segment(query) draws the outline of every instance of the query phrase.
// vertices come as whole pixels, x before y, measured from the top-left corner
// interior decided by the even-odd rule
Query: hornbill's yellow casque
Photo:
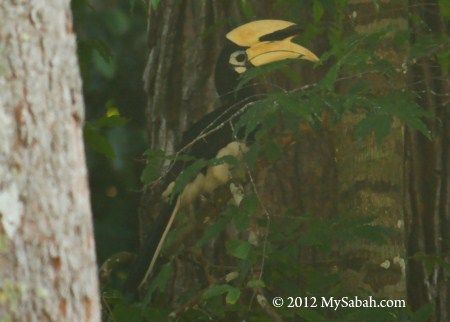
[[[280,20],[260,20],[245,24],[231,31],[226,35],[227,43],[221,52],[217,61],[215,72],[215,85],[222,102],[222,106],[208,114],[190,128],[183,136],[180,149],[190,144],[188,154],[196,158],[210,159],[223,157],[229,155],[238,157],[247,150],[246,144],[235,140],[243,137],[233,137],[233,131],[231,123],[237,122],[239,116],[229,122],[230,117],[237,114],[240,110],[252,100],[252,90],[248,87],[237,89],[240,75],[251,68],[282,60],[296,58],[308,60],[313,62],[318,61],[317,56],[307,49],[290,41],[301,32],[301,28],[294,23]],[[184,187],[183,191],[174,196],[170,196],[177,176],[183,171],[188,163],[181,161],[175,161],[171,166],[163,181],[163,196],[166,202],[159,216],[154,224],[153,228],[138,257],[133,271],[129,275],[125,287],[128,292],[132,292],[142,285],[152,270],[167,233],[170,228],[176,214],[181,207],[191,204],[199,195],[208,194],[218,187],[228,182],[230,178],[230,167],[226,164],[217,165],[203,170],[197,177]],[[209,131],[221,124],[224,124],[215,131]],[[203,138],[198,140],[199,135]]]

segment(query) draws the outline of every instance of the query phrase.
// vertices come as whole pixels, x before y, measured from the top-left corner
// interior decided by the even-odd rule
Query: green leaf
[[[231,305],[236,304],[237,301],[239,300],[241,292],[240,291],[238,288],[230,287],[230,288],[227,293],[226,298],[226,303]]]
[[[156,290],[161,290],[159,291],[164,292],[166,286],[172,274],[173,267],[171,262],[161,265],[161,269],[160,269],[158,274],[152,278],[145,297],[144,300],[144,304],[147,304],[151,302],[153,294]]]
[[[380,5],[379,1],[375,0],[374,2],[373,0],[373,4],[375,9],[376,14],[379,14],[380,10]]]
[[[105,42],[98,38],[92,38],[82,43],[83,51],[90,53],[90,60],[100,73],[106,78],[111,79],[115,75],[115,71],[116,67],[113,63],[113,58],[111,49]]]
[[[113,306],[113,314],[114,318],[118,321],[140,322],[142,321],[142,312],[140,307],[134,304],[118,303]]]
[[[435,34],[421,34],[416,38],[414,42],[410,48],[410,59],[418,59],[427,56],[433,55],[436,48],[438,48],[440,44],[439,40]]]
[[[370,84],[366,81],[364,80],[360,80],[362,81],[359,81],[354,84],[352,84],[352,86],[350,89],[350,94],[352,94],[352,96],[350,98],[350,100],[354,100],[358,97],[356,95],[370,88]],[[347,95],[346,100],[348,97]]]
[[[228,216],[224,215],[219,218],[215,223],[210,226],[207,227],[204,232],[200,239],[198,239],[195,245],[195,247],[201,247],[207,242],[213,238],[219,235],[224,230],[226,226],[231,220],[231,216]],[[229,205],[232,206],[234,205]]]
[[[237,210],[233,219],[234,224],[237,230],[240,231],[245,231],[248,229],[250,221],[250,219],[247,212],[237,209]]]
[[[411,128],[419,131],[425,136],[430,139],[433,137],[431,132],[421,118],[426,118],[434,115],[430,112],[426,111],[415,102],[413,98],[402,98],[400,97],[399,101],[392,104],[387,104],[383,107],[383,111],[387,112],[388,111],[400,119],[403,123]]]
[[[249,195],[244,197],[240,204],[240,207],[235,211],[233,215],[233,219],[235,226],[238,231],[244,231],[248,230],[249,225],[250,221],[250,217],[254,215],[258,206],[258,202],[257,198],[253,195]]]
[[[144,152],[144,156],[145,156],[147,160],[151,160],[156,158],[157,159],[161,159],[166,157],[165,152],[161,149],[148,149]]]
[[[160,173],[160,164],[158,163],[153,162],[149,162],[145,167],[142,172],[140,178],[141,182],[146,185],[150,183],[159,177]]]
[[[283,153],[283,150],[275,143],[270,141],[265,144],[264,149],[265,156],[269,162],[273,162],[281,157]]]
[[[258,159],[259,155],[260,146],[258,142],[257,142],[252,145],[251,145],[249,149],[245,155],[245,161],[247,165],[251,168],[253,168],[255,165]]]
[[[283,112],[283,123],[290,134],[297,138],[301,136],[300,128],[300,124],[301,120],[295,115],[293,115],[289,112],[285,112],[284,114]],[[308,118],[312,118],[311,114]]]
[[[242,201],[240,207],[244,209],[246,213],[250,215],[251,216],[255,214],[257,209],[259,205],[258,199],[253,195],[247,195]]]
[[[440,8],[439,13],[440,11],[441,15],[449,20],[450,20],[450,6],[448,2],[448,0],[439,0],[439,4]]]
[[[160,0],[151,0],[152,9],[156,11],[158,7]]]
[[[311,309],[303,309],[301,310],[296,310],[295,312],[298,316],[302,318],[302,321],[311,322],[324,322],[329,320],[327,319],[317,312]]]
[[[247,136],[254,131],[255,131],[265,117],[276,111],[276,108],[272,102],[268,100],[262,100],[255,103],[249,108],[247,110],[239,119],[235,126],[235,131],[234,135],[237,135],[240,130],[245,129],[245,135]]]
[[[390,229],[383,226],[373,224],[372,222],[368,224],[364,224],[360,226],[355,227],[351,233],[358,239],[370,241],[370,242],[380,244],[384,244],[388,241],[387,237],[391,231]]]
[[[414,313],[411,318],[411,322],[424,322],[429,321],[434,312],[434,307],[433,303],[429,303],[422,306],[415,312]]]
[[[282,69],[283,74],[294,84],[299,84],[301,81],[301,75],[295,70],[291,68],[288,67],[290,66],[284,66]]]
[[[197,159],[191,164],[182,171],[175,181],[175,184],[171,194],[171,201],[182,192],[186,185],[190,183],[198,174],[200,171],[208,165],[208,161],[201,159]]]
[[[220,165],[226,163],[229,165],[236,167],[240,164],[238,159],[235,156],[227,155],[220,158],[214,158],[208,161],[209,166],[215,166]]]
[[[319,80],[319,85],[320,87],[326,89],[324,90],[332,91],[334,88],[334,84],[338,76],[340,69],[340,65],[336,63],[330,69],[325,76],[320,82]]]
[[[109,158],[115,158],[115,152],[112,146],[107,139],[106,136],[100,133],[93,127],[86,123],[83,130],[84,140],[87,146],[95,151],[100,153],[104,155]]]
[[[394,42],[397,47],[402,47],[409,43],[409,42],[411,38],[411,30],[407,30],[399,30],[398,31],[394,33]]]
[[[272,109],[268,111],[269,112],[264,115],[263,114],[262,126],[262,130],[264,130],[264,134],[265,134],[267,138],[268,134],[268,130],[269,131],[279,125],[279,111],[281,111],[280,104],[277,104],[277,102],[273,103],[270,103],[276,106],[276,109]]]
[[[160,176],[161,164],[162,161],[165,157],[165,152],[160,149],[149,149],[143,153],[147,160],[147,163],[141,174],[140,180],[144,184],[148,184]]]
[[[429,139],[432,139],[432,133],[421,119],[416,117],[406,117],[408,118],[403,118],[402,121],[408,126],[413,129],[417,130],[423,134],[423,135]]]
[[[299,59],[287,59],[285,60],[276,62],[261,66],[257,68],[250,68],[240,76],[239,82],[237,88],[236,86],[236,91],[242,88],[246,84],[253,80],[261,77],[275,71],[281,71],[292,62],[298,62]]]
[[[143,309],[143,314],[145,318],[141,319],[139,322],[149,321],[156,322],[163,322],[167,321],[167,318],[172,311],[167,306],[163,307],[157,307],[145,306]],[[115,321],[119,322],[120,321],[128,321],[126,322],[130,321],[126,318],[122,320],[116,319]],[[113,319],[111,322],[114,321]]]
[[[203,299],[206,300],[215,297],[219,296],[228,292],[228,291],[233,288],[229,285],[227,284],[223,284],[219,285],[213,285],[206,290],[203,294]]]
[[[251,19],[251,18],[255,17],[255,15],[251,6],[249,2],[250,1],[244,0],[240,0],[240,4],[241,10],[242,10],[244,14],[247,19]]]
[[[222,284],[218,285],[214,285],[208,288],[203,294],[203,299],[206,300],[219,296],[220,296],[226,293],[226,303],[229,304],[235,304],[238,300],[240,297],[240,290],[227,284]]]
[[[416,252],[412,257],[414,260],[422,262],[424,265],[428,274],[431,275],[434,271],[437,266],[440,266],[446,270],[450,271],[450,263],[448,263],[445,259],[444,255],[440,256],[436,255],[432,255],[426,254],[422,252]]]
[[[382,139],[388,135],[391,128],[392,122],[392,116],[384,114],[378,114],[374,115],[370,115],[365,118],[359,122],[356,126],[356,134],[359,139],[365,139],[372,133],[374,133],[377,142],[381,143]]]
[[[98,53],[99,57],[101,57],[105,63],[110,64],[112,63],[113,56],[112,55],[112,51],[111,49],[105,42],[98,38],[91,38],[85,42],[86,46],[90,47],[91,50]]]
[[[314,20],[316,23],[320,21],[323,16],[324,10],[323,4],[322,4],[321,0],[314,0],[313,3],[313,14]]]
[[[442,71],[445,76],[448,76],[450,68],[450,58],[449,60],[450,54],[450,49],[446,49],[448,50],[438,53],[437,52],[437,57],[439,64],[441,67]]]
[[[110,31],[114,36],[123,36],[128,30],[129,32],[131,22],[129,16],[119,9],[112,9],[106,13],[106,25]]]
[[[265,288],[266,286],[264,282],[264,281],[257,279],[259,280],[252,280],[248,281],[247,286],[247,287],[252,288]]]
[[[309,118],[311,114],[312,109],[310,103],[311,97],[308,98],[306,103],[301,97],[297,97],[284,93],[278,93],[273,95],[275,99],[280,105],[282,110],[291,113],[295,115],[295,119],[298,125],[299,118]]]
[[[225,276],[225,280],[228,284],[231,280],[232,281],[238,278],[239,277],[239,273],[236,271],[234,271],[229,273]]]
[[[331,232],[336,239],[348,242],[358,240],[365,240],[373,243],[384,244],[388,242],[391,237],[395,234],[391,228],[373,223],[377,216],[363,216],[358,218],[342,215],[331,223]]]
[[[240,259],[246,259],[248,256],[250,252],[252,246],[248,242],[240,240],[231,240],[226,242],[226,250],[229,255],[236,257]]]

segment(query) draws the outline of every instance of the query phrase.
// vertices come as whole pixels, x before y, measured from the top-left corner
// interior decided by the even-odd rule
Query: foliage
[[[130,301],[120,292],[106,286],[104,296],[105,308],[105,320],[128,321],[165,321],[170,313],[182,321],[238,320],[257,321],[270,321],[262,303],[267,302],[276,314],[288,320],[321,321],[426,321],[432,313],[432,306],[426,306],[413,313],[409,308],[346,308],[335,310],[328,308],[273,308],[271,303],[273,297],[325,298],[350,296],[344,287],[341,276],[327,265],[300,265],[302,253],[313,252],[320,258],[326,258],[345,242],[385,243],[393,232],[377,223],[374,216],[358,218],[339,213],[333,218],[321,218],[320,214],[298,213],[292,208],[277,217],[267,213],[257,191],[253,189],[238,204],[230,203],[207,225],[191,250],[194,254],[222,236],[229,227],[233,227],[239,238],[227,241],[223,246],[230,260],[227,274],[220,276],[217,272],[208,271],[209,277],[179,295],[180,307],[176,313],[164,306],[175,265],[173,261],[166,262],[152,278],[144,300],[138,303]],[[281,62],[248,71],[242,77],[239,87],[274,72],[283,73],[298,85],[294,90],[273,92],[249,107],[235,124],[235,134],[242,130],[247,135],[255,133],[256,138],[243,162],[251,171],[262,158],[271,164],[279,159],[285,151],[278,139],[300,136],[299,122],[307,122],[314,129],[321,128],[323,113],[330,113],[333,124],[337,124],[345,115],[353,114],[364,115],[355,128],[357,139],[361,141],[373,138],[380,144],[390,132],[394,119],[421,133],[428,139],[434,138],[426,125],[426,120],[434,116],[416,103],[417,94],[406,89],[388,86],[398,73],[405,73],[422,57],[434,55],[448,75],[448,39],[441,39],[432,34],[425,34],[410,46],[411,32],[390,26],[376,32],[344,36],[343,18],[347,15],[345,0],[314,0],[302,40],[307,42],[319,36],[326,37],[331,47],[323,54],[316,68],[327,67],[326,74],[316,83],[306,84],[287,67],[293,62]],[[129,116],[121,110],[128,105],[117,97],[103,97],[101,101],[95,97],[100,91],[99,86],[112,96],[111,83],[124,68],[115,53],[127,44],[110,46],[104,33],[90,35],[85,27],[86,37],[79,40],[79,52],[88,106],[88,120],[85,130],[85,139],[88,147],[120,163],[124,163],[124,154],[116,154],[116,149],[126,149],[113,145],[111,138],[113,131],[124,127],[127,119],[142,119],[137,115]],[[139,177],[146,185],[159,178],[161,166],[165,161],[182,160],[191,163],[176,180],[174,194],[178,193],[205,167],[225,163],[235,166],[240,162],[234,158],[204,159],[193,160],[189,155],[168,155],[162,150],[147,150],[144,154],[147,164]],[[132,21],[123,8],[107,15],[118,24],[105,23],[113,36],[126,35]],[[407,58],[402,66],[397,66],[378,53],[381,46],[384,50],[409,47]],[[276,0],[273,7],[287,7],[293,21],[303,16],[304,1]],[[364,79],[375,74],[384,79],[388,85],[382,93],[375,93]],[[448,269],[448,265],[440,257],[417,254],[415,259],[424,261],[430,270],[438,265]],[[114,168],[109,161],[89,152],[91,173],[108,164],[109,171]],[[244,16],[250,19],[256,15],[249,1],[238,1]],[[107,115],[108,106],[118,106],[125,118]],[[101,189],[92,185],[94,198],[99,203],[105,203],[105,198],[99,197]],[[135,180],[138,172],[125,169],[128,165],[121,168],[122,175],[133,173]],[[126,179],[122,179],[114,185],[137,186],[136,181],[125,185]],[[129,128],[121,133],[133,137],[139,136]],[[266,237],[255,238],[251,232],[267,232]],[[160,1],[151,0],[152,10],[158,10]],[[124,203],[126,209],[137,209],[136,204]],[[376,13],[382,4],[375,0],[374,7]],[[277,131],[280,123],[286,127],[282,131]],[[365,290],[360,290],[364,295],[371,295]],[[448,17],[445,7],[441,13]],[[131,77],[126,71],[121,76]],[[343,83],[352,85],[343,88]]]
[[[134,6],[128,1],[119,1],[112,4],[108,1],[91,2],[84,0],[72,0],[72,9],[77,40],[78,55],[83,83],[83,88],[86,110],[86,119],[84,133],[94,220],[97,254],[100,262],[121,250],[137,248],[138,240],[135,233],[137,222],[136,217],[130,215],[130,210],[138,208],[140,183],[139,178],[144,162],[137,162],[145,148],[145,127],[142,116],[142,110],[145,100],[140,81],[144,65],[146,16],[144,10],[138,6]]]
[[[107,115],[101,118],[95,120],[91,122],[86,123],[84,127],[84,142],[92,149],[110,158],[114,158],[115,154],[114,149],[106,137],[107,136],[101,134],[102,130],[109,129],[126,124],[127,120],[123,118],[118,115],[118,111],[111,112],[111,110],[107,110]]]
[[[353,296],[348,294],[342,286],[340,276],[325,267],[316,266],[292,267],[292,258],[298,257],[302,249],[311,248],[324,252],[331,252],[334,246],[341,241],[349,241],[358,242],[361,238],[382,243],[388,231],[381,226],[374,225],[371,219],[358,219],[343,217],[326,220],[306,214],[296,217],[289,211],[271,224],[265,253],[258,247],[244,240],[232,240],[226,243],[227,254],[236,259],[231,272],[215,284],[206,285],[202,288],[186,290],[179,296],[189,304],[189,299],[198,299],[195,307],[185,306],[187,311],[182,314],[182,320],[204,321],[226,317],[233,320],[247,316],[252,321],[264,321],[266,315],[256,303],[251,300],[253,294],[261,289],[287,300],[292,295],[307,299],[337,298]],[[307,321],[426,321],[430,315],[430,306],[413,313],[407,308],[378,309],[374,308],[343,308],[336,310],[329,308],[308,309],[305,301],[303,307],[283,308],[275,310],[280,316]],[[105,299],[113,310],[112,314],[119,322],[123,315],[127,321],[132,317],[137,321],[143,321],[150,316],[152,321],[164,321],[171,312],[163,304],[170,275],[174,267],[172,262],[167,262],[152,280],[144,300],[140,303],[130,303],[117,292],[118,297]],[[210,225],[195,247],[200,247],[223,232],[227,224],[233,223],[240,233],[248,230],[248,222],[254,218],[258,202],[255,196],[250,195],[245,197],[240,206],[229,205],[215,222]],[[262,257],[266,258],[264,279],[254,279],[249,268],[260,265]],[[267,227],[267,222],[261,222],[262,227]],[[303,281],[303,283],[292,283],[292,281]],[[240,301],[250,304],[244,306]],[[288,256],[291,261],[285,261]]]
[[[404,89],[391,88],[382,94],[373,94],[368,83],[359,80],[365,74],[379,73],[388,79],[393,77],[397,67],[387,61],[376,56],[376,48],[380,42],[391,34],[395,35],[395,42],[390,46],[403,47],[411,36],[406,32],[392,27],[388,27],[380,31],[358,35],[352,35],[335,44],[331,49],[323,54],[321,58],[321,64],[333,60],[333,64],[323,78],[316,84],[301,91],[284,92],[272,94],[266,99],[258,103],[258,112],[251,108],[238,123],[239,127],[243,124],[247,127],[248,132],[253,131],[259,124],[259,119],[270,120],[281,110],[295,117],[305,119],[309,122],[314,122],[323,110],[332,112],[337,120],[347,113],[356,112],[365,114],[365,118],[361,120],[357,126],[356,132],[359,139],[364,140],[373,134],[379,143],[389,133],[394,118],[398,118],[402,123],[420,132],[427,137],[431,139],[431,133],[427,128],[423,120],[426,117],[433,117],[430,113],[422,109],[416,102],[416,94],[408,92]],[[243,75],[240,85],[241,86],[253,79],[282,68],[287,64],[283,61],[256,69],[251,70]],[[415,45],[410,52],[410,61],[419,58],[421,52],[429,52],[432,45],[434,49],[439,44],[426,42],[423,46]],[[358,80],[348,91],[334,91],[340,82]]]

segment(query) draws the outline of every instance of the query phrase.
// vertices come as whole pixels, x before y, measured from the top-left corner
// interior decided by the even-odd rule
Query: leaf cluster
[[[313,25],[307,30],[312,35],[321,31],[324,16],[332,14],[336,20],[326,30],[332,47],[321,56],[317,69],[327,65],[327,69],[320,81],[309,84],[299,83],[296,89],[289,91],[275,91],[246,110],[235,124],[234,135],[241,133],[255,138],[245,158],[246,164],[251,170],[262,157],[272,163],[282,156],[285,147],[279,144],[280,138],[302,136],[299,125],[306,122],[314,130],[320,131],[324,113],[330,114],[334,125],[347,115],[356,114],[363,116],[355,128],[356,140],[374,138],[379,144],[390,133],[395,120],[431,139],[432,135],[426,124],[434,116],[417,103],[420,93],[415,93],[408,87],[397,87],[396,82],[397,77],[407,74],[415,63],[423,57],[434,56],[444,71],[448,74],[448,40],[432,35],[421,36],[412,44],[410,31],[389,26],[376,32],[343,36],[342,18],[345,1],[331,1],[336,8],[335,13],[329,12],[329,1],[313,0]],[[268,321],[267,312],[255,302],[255,297],[264,295],[269,301],[274,296],[347,296],[339,273],[328,268],[336,263],[302,262],[303,254],[313,252],[319,258],[328,258],[343,243],[365,242],[379,244],[386,243],[393,231],[375,223],[376,217],[354,217],[338,214],[333,218],[322,218],[317,214],[297,213],[292,209],[278,216],[264,215],[263,206],[256,190],[246,196],[239,205],[229,204],[203,231],[196,241],[192,251],[199,253],[211,242],[220,242],[225,231],[231,227],[239,238],[223,242],[224,251],[232,260],[227,274],[220,276],[216,272],[207,271],[214,278],[198,282],[194,287],[179,294],[182,319],[199,321],[224,320]],[[339,311],[304,309],[291,310],[281,308],[275,310],[276,314],[289,320],[320,321],[426,321],[432,313],[432,306],[426,306],[413,313],[410,309],[353,309]],[[113,317],[132,316],[138,321],[149,319],[162,322],[172,312],[164,306],[175,263],[169,260],[153,278],[143,303],[128,303],[120,296],[112,301]],[[168,155],[159,150],[146,151],[147,165],[140,179],[147,184],[159,177],[161,165],[167,160],[183,159],[191,164],[175,180],[174,195],[181,193],[185,186],[205,167],[226,163],[236,166],[239,162],[233,158],[210,159],[193,159],[187,155]],[[248,71],[242,75],[239,87],[276,71],[284,74],[294,82],[302,80],[288,67],[293,61],[284,61]],[[380,47],[389,52],[406,48],[405,61],[400,65],[380,53]],[[449,268],[441,258],[417,254],[415,259],[424,261],[430,270],[438,266]],[[387,84],[381,93],[373,90],[370,77],[381,79]],[[240,1],[241,9],[246,17],[255,15],[248,1]],[[256,231],[267,232],[266,237],[254,241],[248,232],[256,227]],[[294,5],[294,1],[278,0],[274,6]],[[153,10],[157,10],[159,1],[152,1]],[[381,4],[374,2],[375,8]]]
[[[235,264],[230,269],[229,273],[211,283],[201,283],[196,287],[182,291],[178,295],[182,300],[183,313],[166,308],[164,304],[175,263],[171,262],[164,264],[148,286],[146,295],[143,301],[138,303],[130,302],[119,293],[113,292],[104,293],[104,298],[111,310],[110,314],[119,320],[126,317],[126,321],[144,321],[149,318],[153,321],[165,321],[168,316],[180,314],[183,320],[237,319],[246,317],[251,321],[268,321],[266,314],[252,299],[255,294],[266,294],[268,301],[273,296],[281,296],[285,298],[294,294],[301,297],[336,297],[349,296],[341,284],[340,276],[319,263],[301,264],[301,255],[305,250],[314,249],[320,253],[328,253],[338,244],[343,241],[359,242],[363,239],[374,243],[384,243],[391,232],[384,227],[373,223],[373,218],[352,218],[344,216],[332,219],[316,218],[309,214],[296,215],[293,211],[288,211],[279,218],[274,218],[271,224],[265,253],[261,248],[247,240],[240,239],[230,240],[225,243],[226,253],[235,259]],[[294,309],[281,308],[276,310],[278,315],[288,319],[310,321],[426,321],[432,309],[428,307],[414,313],[407,309],[382,309],[352,308],[335,311],[328,309]],[[255,195],[245,196],[239,207],[231,204],[226,207],[217,220],[206,229],[195,245],[199,250],[222,233],[231,224],[239,233],[248,231],[250,222],[255,220],[259,205]],[[266,258],[265,274],[256,278],[251,269],[259,266],[263,257]],[[264,220],[256,220],[261,229],[268,228],[268,222]],[[294,261],[300,265],[291,265]],[[304,281],[299,284],[292,281]]]
[[[106,131],[127,124],[128,120],[120,116],[117,110],[113,108],[109,108],[106,115],[85,124],[83,129],[84,141],[89,148],[104,155],[109,158],[114,158],[116,155],[113,147],[110,141],[106,135]]]

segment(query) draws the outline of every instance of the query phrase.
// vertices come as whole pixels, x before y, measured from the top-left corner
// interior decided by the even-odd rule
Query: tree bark
[[[100,321],[100,315],[94,243],[82,133],[84,115],[81,83],[76,56],[75,37],[73,33],[69,1],[4,1],[0,3],[0,132],[0,299],[0,319],[6,321]]]
[[[182,1],[169,0],[160,3],[157,10],[149,10],[149,54],[144,77],[145,87],[148,97],[146,112],[148,140],[151,149],[161,149],[169,153],[173,153],[184,131],[194,122],[213,109],[217,99],[214,89],[213,73],[216,58],[223,42],[221,38],[209,34],[213,29],[215,34],[224,34],[226,29],[214,30],[215,26],[222,23],[228,15],[236,17],[237,10],[234,1]],[[159,212],[150,188],[143,196],[140,214],[140,233],[141,239],[145,237],[154,215]]]
[[[408,302],[415,310],[428,303],[434,304],[435,309],[432,321],[448,321],[450,317],[450,272],[436,260],[440,260],[450,263],[450,109],[448,95],[450,91],[450,81],[433,52],[418,60],[411,71],[411,89],[418,94],[418,104],[435,116],[425,121],[432,135],[431,140],[412,128],[405,131],[405,152],[404,167],[405,195],[404,206],[406,218],[406,242],[408,258]],[[421,37],[431,34],[440,37],[449,37],[448,25],[439,11],[439,1],[429,1],[411,0],[410,5],[412,17],[417,18],[419,22],[412,20],[411,25],[413,32],[413,44]]]
[[[346,289],[357,291],[361,288],[372,290],[374,294],[401,300],[406,297],[406,284],[404,234],[404,221],[402,209],[402,154],[403,148],[402,127],[398,120],[394,122],[388,136],[384,138],[381,144],[377,144],[373,136],[362,142],[358,141],[355,131],[356,125],[365,117],[364,112],[359,113],[356,111],[345,115],[334,130],[335,136],[339,189],[339,213],[357,217],[376,216],[376,223],[390,228],[396,233],[383,245],[365,242],[347,243],[340,250],[341,262],[340,268]],[[375,15],[373,2],[365,0],[350,0],[347,9],[355,17],[347,27],[357,34],[373,33],[394,24],[400,29],[407,29],[406,10],[406,3],[401,1],[384,2]],[[362,76],[370,86],[370,92],[374,95],[384,95],[394,88],[400,91],[406,87],[406,79],[399,71],[392,77],[387,77],[380,72],[376,73],[371,72]],[[400,66],[407,55],[406,51],[389,45],[389,37],[380,39],[374,55],[379,59],[385,59],[395,66]],[[344,82],[339,90],[345,92],[360,80],[356,78],[354,81]]]

